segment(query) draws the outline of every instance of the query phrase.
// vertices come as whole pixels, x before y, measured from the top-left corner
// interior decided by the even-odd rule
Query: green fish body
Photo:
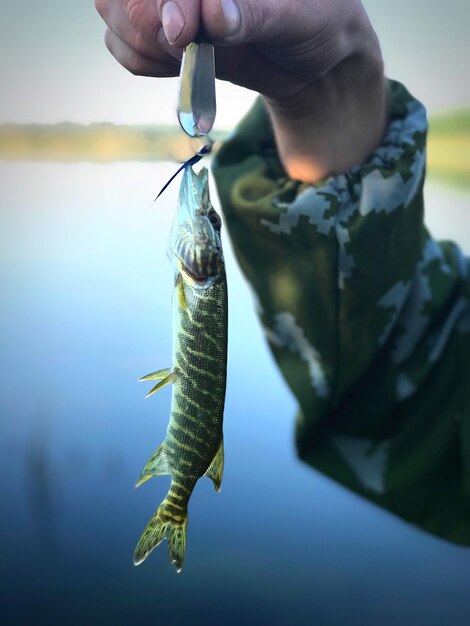
[[[208,174],[205,168],[197,175],[189,166],[184,171],[179,197],[177,213],[171,235],[168,253],[175,265],[175,290],[173,300],[173,369],[158,370],[140,380],[159,380],[148,396],[169,383],[173,383],[171,413],[165,439],[146,464],[136,485],[141,484],[153,476],[167,474],[171,476],[171,485],[168,493],[145,529],[137,545],[134,556],[134,563],[139,565],[164,538],[168,538],[170,559],[179,572],[182,568],[185,551],[188,501],[198,479],[205,475],[212,479],[216,489],[220,490],[224,461],[222,428],[226,381],[227,341],[227,288],[220,234],[220,219],[210,203],[208,188]]]

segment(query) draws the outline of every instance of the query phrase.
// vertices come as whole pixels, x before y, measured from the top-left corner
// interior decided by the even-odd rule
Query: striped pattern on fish
[[[198,479],[205,475],[212,479],[217,490],[220,490],[224,461],[222,424],[225,398],[227,347],[227,288],[220,236],[220,220],[210,204],[207,187],[207,169],[197,175],[189,167],[183,174],[177,216],[173,228],[169,252],[176,257],[175,289],[173,301],[173,368],[153,372],[141,380],[159,380],[148,396],[172,381],[173,387],[170,419],[165,439],[146,464],[137,483],[141,484],[153,476],[167,474],[171,475],[171,484],[167,495],[145,529],[135,551],[134,562],[140,564],[164,538],[168,538],[170,559],[180,572],[185,552],[188,501]]]

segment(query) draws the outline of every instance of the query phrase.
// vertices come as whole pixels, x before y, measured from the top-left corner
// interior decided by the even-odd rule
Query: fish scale
[[[190,166],[184,172],[179,197],[177,214],[170,239],[169,254],[175,262],[175,288],[173,300],[173,367],[152,373],[142,379],[159,381],[148,395],[173,382],[170,420],[165,439],[150,458],[142,471],[137,486],[154,476],[169,474],[172,479],[168,493],[145,529],[136,547],[134,558],[136,564],[140,564],[164,538],[168,538],[170,559],[180,572],[184,560],[186,541],[187,509],[189,500],[198,479],[205,475],[212,479],[219,491],[223,470],[223,437],[222,428],[226,381],[227,341],[227,288],[220,236],[220,221],[209,200],[206,168],[196,175]]]
[[[181,458],[191,460],[195,471],[205,473],[207,466],[203,467],[209,454],[211,460],[217,451],[222,435],[222,421],[219,417],[223,411],[226,380],[226,327],[218,321],[227,319],[226,281],[209,286],[201,295],[201,288],[182,283],[176,288],[183,289],[183,296],[178,298],[179,303],[182,299],[186,306],[178,304],[175,324],[183,329],[177,334],[177,344],[175,350],[175,368],[178,372],[177,381],[174,385],[174,403],[176,412],[172,412],[172,419],[170,425],[180,426],[187,435],[180,439],[176,433],[174,438],[177,443],[183,442],[193,450],[183,449]],[[211,328],[211,337],[217,342],[214,346],[206,339],[206,326]],[[184,328],[193,328],[193,333],[185,332]],[[209,315],[211,319],[210,324],[206,323]]]

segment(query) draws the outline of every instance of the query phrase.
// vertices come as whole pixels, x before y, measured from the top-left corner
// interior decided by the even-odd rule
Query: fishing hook
[[[193,156],[184,162],[165,184],[156,197],[154,201],[156,201],[160,196],[167,188],[180,172],[187,167],[191,167],[200,161],[203,157],[207,155],[211,152],[213,146],[213,142],[211,139],[209,143],[205,145]]]

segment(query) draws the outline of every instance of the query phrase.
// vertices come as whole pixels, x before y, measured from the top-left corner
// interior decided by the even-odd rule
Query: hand
[[[376,147],[382,135],[385,123],[385,94],[381,55],[377,40],[360,0],[96,0],[97,9],[107,24],[106,45],[119,62],[134,74],[150,76],[173,76],[178,74],[182,48],[194,39],[200,26],[216,46],[216,65],[218,77],[257,91],[263,95],[271,116],[281,158],[287,171],[292,177],[311,182],[330,173],[343,171],[352,165],[360,162]]]

